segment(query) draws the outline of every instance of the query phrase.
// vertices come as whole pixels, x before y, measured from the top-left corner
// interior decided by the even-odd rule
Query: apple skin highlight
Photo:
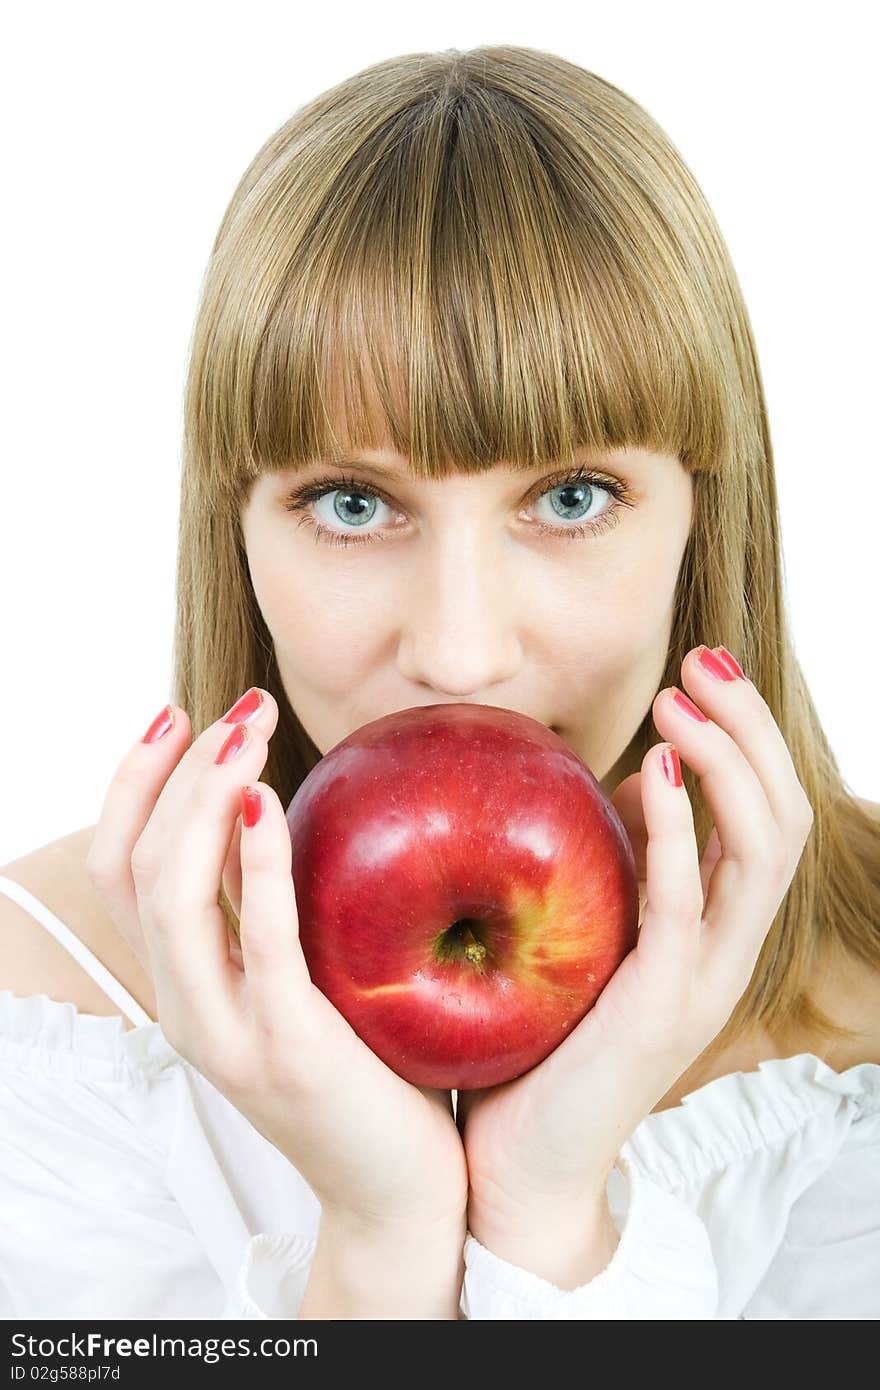
[[[590,1009],[613,973],[638,940],[639,899],[634,854],[622,822],[589,768],[552,729],[526,716],[490,706],[441,704],[403,710],[370,722],[331,748],[303,781],[287,810],[301,945],[311,978],[367,1045],[402,1078],[418,1086],[460,1090],[483,1088],[516,1078],[548,1056]]]

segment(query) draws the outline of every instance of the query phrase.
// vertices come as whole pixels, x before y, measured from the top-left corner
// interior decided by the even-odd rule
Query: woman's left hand
[[[748,984],[766,936],[794,875],[814,818],[780,730],[754,684],[730,672],[721,680],[701,663],[702,646],[689,652],[682,666],[682,685],[706,717],[701,721],[680,708],[675,686],[658,692],[651,708],[655,725],[698,776],[715,824],[700,864],[689,796],[666,781],[661,766],[662,744],[649,749],[638,772],[621,783],[611,798],[632,841],[645,911],[637,941],[584,1018],[549,1056],[521,1077],[485,1090],[459,1092],[457,1123],[465,1145],[469,1179],[469,1222],[472,1233],[539,1221],[544,1213],[575,1213],[586,1202],[604,1201],[606,1179],[624,1142],[723,1027]],[[726,669],[710,651],[716,673]]]

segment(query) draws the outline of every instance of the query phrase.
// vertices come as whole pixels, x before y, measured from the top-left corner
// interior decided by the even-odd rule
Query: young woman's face
[[[242,512],[243,533],[254,591],[272,639],[286,695],[322,755],[362,724],[404,708],[447,702],[478,703],[521,712],[555,729],[602,782],[626,750],[658,691],[669,645],[676,583],[692,519],[692,479],[675,456],[628,450],[577,459],[587,480],[567,483],[544,468],[522,473],[501,465],[486,473],[414,482],[403,458],[389,452],[364,452],[361,464],[315,465],[304,471],[264,474],[255,482]],[[294,512],[285,507],[293,490],[328,476],[322,495]],[[625,496],[619,502],[601,477],[619,484]],[[318,526],[331,534],[316,538]]]

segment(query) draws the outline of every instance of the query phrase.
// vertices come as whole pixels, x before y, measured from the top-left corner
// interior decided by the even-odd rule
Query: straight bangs
[[[731,328],[737,317],[718,296],[732,274],[723,244],[693,179],[660,127],[617,88],[550,55],[524,77],[520,51],[494,47],[490,76],[482,72],[480,48],[458,56],[419,54],[377,65],[306,106],[270,139],[241,179],[215,243],[189,373],[187,420],[197,425],[188,450],[210,491],[237,505],[260,473],[337,460],[365,450],[393,449],[421,479],[506,465],[525,469],[577,460],[581,455],[639,446],[675,455],[689,471],[721,471],[733,457],[755,457],[756,441],[736,439],[742,425],[743,359]],[[580,99],[561,101],[552,76],[557,62],[560,80]]]

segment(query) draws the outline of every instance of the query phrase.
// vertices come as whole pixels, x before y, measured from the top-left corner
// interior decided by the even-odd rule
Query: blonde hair
[[[260,149],[236,187],[212,247],[194,329],[186,384],[173,700],[187,710],[197,735],[253,683],[272,691],[281,715],[263,776],[286,806],[320,755],[284,694],[270,638],[253,593],[240,526],[240,510],[260,473],[387,442],[424,478],[489,469],[493,464],[566,466],[578,450],[640,446],[676,455],[694,479],[694,521],[681,566],[668,660],[660,687],[677,684],[684,655],[698,643],[723,644],[736,653],[779,724],[815,816],[812,832],[744,995],[710,1050],[712,1055],[756,1023],[778,1037],[854,1037],[815,1006],[809,987],[823,947],[838,946],[870,965],[878,962],[880,831],[842,779],[792,648],[784,599],[776,487],[765,399],[749,318],[727,248],[706,201],[674,145],[645,110],[612,84],[550,52],[502,45],[401,55],[367,67],[300,108]],[[649,708],[619,767],[621,778],[636,770],[657,737]],[[695,775],[683,768],[701,855],[713,824]],[[234,931],[235,913],[222,891],[219,900]]]

